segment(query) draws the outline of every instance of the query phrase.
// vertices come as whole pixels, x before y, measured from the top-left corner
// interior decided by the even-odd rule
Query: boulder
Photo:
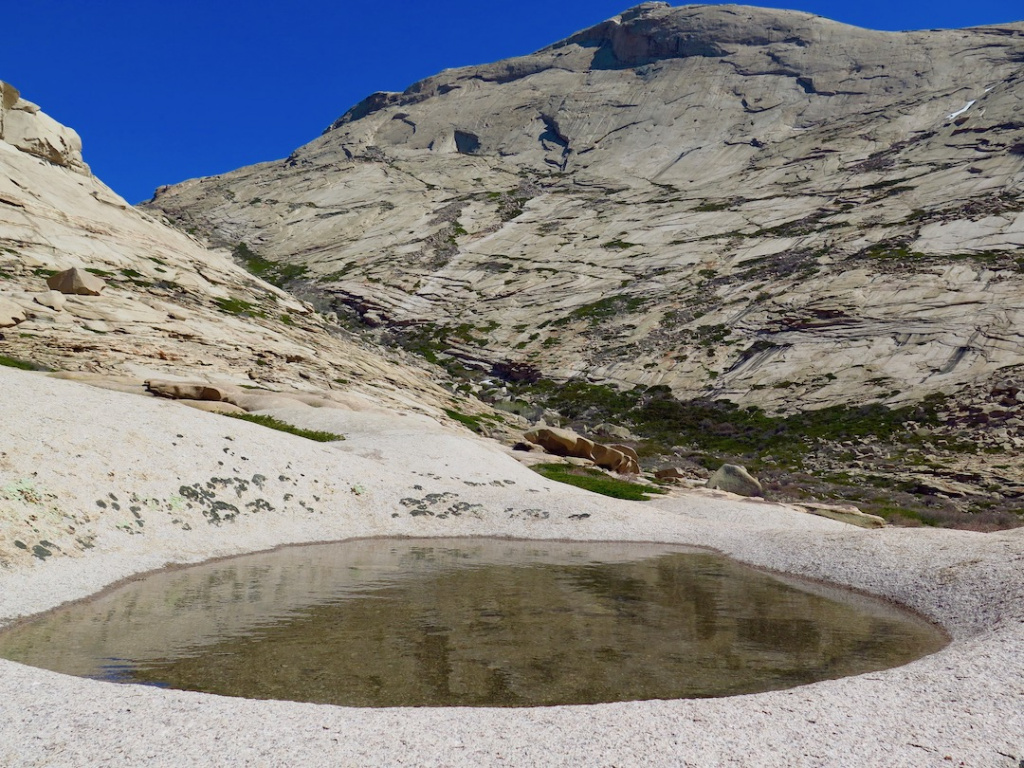
[[[24,321],[27,317],[24,309],[17,304],[7,299],[0,297],[0,328],[10,327]]]
[[[621,444],[611,444],[610,447],[619,451],[631,458],[639,465],[639,457],[635,449],[629,446]]]
[[[34,301],[42,306],[48,307],[56,311],[61,311],[64,307],[67,301],[65,295],[58,290],[50,290],[37,294],[33,297]]]
[[[603,468],[610,469],[614,471],[625,471],[624,466],[628,464],[628,458],[621,452],[604,444],[594,443],[591,454],[594,463]]]
[[[58,273],[48,278],[46,282],[48,287],[63,294],[98,296],[106,285],[104,280],[82,269],[76,267]]]
[[[743,466],[731,464],[724,464],[707,481],[708,488],[721,490],[748,497],[763,496],[763,489],[760,482],[748,473]]]
[[[667,467],[655,471],[654,475],[656,479],[675,482],[688,478],[679,467]]]
[[[612,446],[601,444],[595,444],[592,453],[594,462],[599,466],[623,474],[639,474],[640,470],[639,463],[636,457],[621,450],[622,446]]]
[[[540,446],[550,453],[561,456],[574,456],[590,459],[593,443],[588,440],[586,446],[580,446],[580,441],[585,439],[573,431],[552,427],[541,427],[529,431],[524,434],[525,439]],[[579,451],[588,446],[585,454]]]
[[[152,379],[145,381],[146,390],[153,394],[160,397],[175,399],[215,401],[228,401],[233,393],[226,388],[218,387],[205,383],[168,381]]]
[[[100,320],[86,320],[82,325],[87,330],[97,333],[105,334],[111,332],[111,326]]]
[[[632,440],[636,438],[629,430],[624,427],[607,423],[602,423],[593,428],[593,433],[602,437],[607,437],[616,438],[620,440]]]

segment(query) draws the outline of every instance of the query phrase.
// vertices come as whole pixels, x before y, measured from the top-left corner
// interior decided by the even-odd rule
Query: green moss
[[[637,247],[637,244],[628,242],[617,238],[602,244],[602,247],[608,249],[615,249],[622,250]]]
[[[225,415],[291,434],[308,439],[320,442],[331,442],[343,440],[345,436],[325,431],[308,430],[294,426],[268,415],[244,413],[234,413]]]
[[[644,501],[649,500],[649,494],[663,494],[664,490],[641,484],[615,479],[597,470],[555,463],[534,465],[533,469],[548,479],[568,484],[603,495],[621,499]]]

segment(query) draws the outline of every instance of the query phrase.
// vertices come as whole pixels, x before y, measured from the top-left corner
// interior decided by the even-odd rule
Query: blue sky
[[[350,0],[248,0],[164,0],[25,0],[3,13],[0,47],[0,79],[10,82],[57,119],[75,128],[83,137],[85,158],[98,176],[132,203],[148,198],[156,186],[282,157],[316,136],[350,106],[376,90],[399,90],[444,68],[481,63],[530,52],[635,5],[638,0],[522,0],[499,3],[476,0],[357,2]],[[1024,20],[1022,0],[917,1],[913,0],[789,0],[780,4],[860,26],[890,30],[954,27]]]

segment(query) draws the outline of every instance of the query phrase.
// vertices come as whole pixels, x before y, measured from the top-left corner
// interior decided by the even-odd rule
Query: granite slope
[[[807,14],[739,6],[686,6],[646,3],[535,53],[491,64],[448,70],[397,93],[374,93],[288,158],[158,190],[148,206],[221,245],[238,246],[305,270],[292,287],[364,325],[412,334],[435,352],[490,364],[513,360],[554,379],[580,378],[619,385],[667,385],[679,397],[725,398],[778,411],[874,401],[897,405],[1000,377],[1019,378],[1024,194],[1024,25],[1016,23],[974,29],[892,33],[855,28]]]
[[[248,387],[253,394],[283,392],[333,397],[351,407],[412,406],[444,418],[440,407],[450,402],[441,376],[408,357],[373,348],[328,321],[309,305],[240,267],[226,250],[209,249],[194,237],[169,227],[159,218],[132,207],[90,173],[83,161],[77,134],[52,120],[7,84],[0,84],[4,105],[0,122],[0,304],[11,309],[9,319],[0,319],[0,354],[23,363],[55,370],[103,385],[140,389],[145,378],[182,379]],[[98,296],[50,294],[47,278],[74,266],[106,283]]]

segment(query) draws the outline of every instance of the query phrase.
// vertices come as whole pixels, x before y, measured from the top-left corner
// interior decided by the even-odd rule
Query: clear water
[[[766,574],[712,553],[665,545],[553,543],[473,539],[465,540],[369,540],[291,548],[157,573],[21,624],[0,634],[0,657],[74,675],[262,699],[283,699],[357,706],[531,706],[728,695],[776,689],[900,665],[941,648],[947,641],[935,627],[886,603],[841,590]]]

